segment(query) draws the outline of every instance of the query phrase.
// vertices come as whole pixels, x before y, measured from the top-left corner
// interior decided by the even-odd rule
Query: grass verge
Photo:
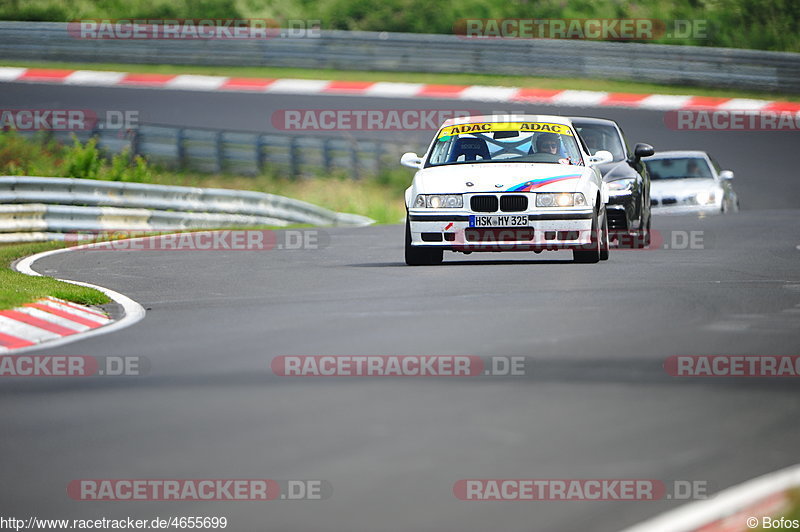
[[[111,300],[104,294],[97,290],[68,283],[48,277],[34,277],[17,272],[11,269],[11,264],[18,259],[41,252],[67,247],[68,243],[60,242],[43,242],[37,243],[12,244],[0,246],[0,309],[8,309],[16,307],[50,296],[85,305],[97,305],[106,303]]]
[[[800,522],[800,487],[789,491],[790,508],[782,517],[787,521],[793,521]],[[776,530],[774,529],[786,530],[797,527],[779,527],[781,528],[775,527],[760,527],[756,530],[762,531],[765,530]],[[780,515],[779,517],[776,519],[780,519]]]
[[[598,79],[561,78],[480,74],[445,74],[402,72],[323,70],[295,68],[262,67],[166,65],[56,62],[14,61],[2,60],[2,66],[80,70],[99,70],[144,73],[214,75],[242,77],[318,79],[376,82],[380,81],[414,83],[503,86],[563,90],[587,90],[607,92],[621,92],[647,94],[651,93],[736,98],[777,99],[800,102],[800,95],[793,94],[708,88],[676,85],[667,85]]]

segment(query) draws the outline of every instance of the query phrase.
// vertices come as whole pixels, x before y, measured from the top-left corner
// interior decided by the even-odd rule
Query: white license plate
[[[469,226],[472,227],[512,227],[529,226],[529,221],[527,215],[470,215]]]

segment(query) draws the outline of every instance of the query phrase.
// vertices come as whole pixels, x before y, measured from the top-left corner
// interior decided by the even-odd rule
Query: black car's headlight
[[[630,192],[633,188],[636,179],[618,179],[620,180],[611,181],[607,183],[609,192],[613,193]]]

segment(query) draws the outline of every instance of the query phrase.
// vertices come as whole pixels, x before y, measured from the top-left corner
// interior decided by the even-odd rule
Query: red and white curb
[[[75,304],[57,298],[49,297],[26,305],[9,310],[0,310],[0,352],[4,352],[14,349],[32,346],[51,340],[66,337],[100,327],[112,321],[108,316],[89,307]]]
[[[691,503],[624,530],[623,532],[743,532],[761,527],[763,518],[778,518],[784,513],[791,509],[792,498],[789,492],[800,487],[800,465],[796,465],[751,480],[723,491],[708,500]]]
[[[800,103],[756,99],[674,95],[628,93],[487,86],[444,85],[415,83],[253,78],[195,75],[148,74],[104,71],[0,67],[0,82],[40,83],[100,87],[150,88],[213,92],[232,92],[278,94],[313,94],[416,99],[441,99],[512,103],[534,103],[565,106],[635,108],[649,110],[708,109],[727,110],[751,110],[800,112]]]
[[[96,289],[102,292],[123,308],[123,315],[120,319],[114,320],[92,308],[49,297],[15,309],[0,311],[0,353],[7,352],[13,354],[35,349],[55,347],[94,336],[109,333],[131,325],[144,318],[145,310],[141,305],[124,295],[100,286],[71,280],[59,279],[65,282]],[[70,247],[48,251],[19,260],[13,267],[17,272],[33,276],[42,276],[31,267],[37,260],[57,254],[69,252],[75,249]]]

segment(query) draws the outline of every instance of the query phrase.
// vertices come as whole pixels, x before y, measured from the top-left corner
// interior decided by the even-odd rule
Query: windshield
[[[439,131],[437,139],[425,166],[436,166],[467,163],[516,162],[583,165],[581,154],[571,130],[567,125],[541,122],[487,122],[448,126]]]
[[[576,129],[588,148],[590,155],[595,155],[597,151],[602,150],[608,151],[613,155],[614,161],[619,161],[626,158],[626,152],[615,127],[603,125],[590,125],[582,126],[575,124]]]
[[[684,158],[673,158],[649,160],[644,161],[652,180],[665,179],[706,178],[713,178],[709,165],[704,158],[696,157],[686,157]]]

